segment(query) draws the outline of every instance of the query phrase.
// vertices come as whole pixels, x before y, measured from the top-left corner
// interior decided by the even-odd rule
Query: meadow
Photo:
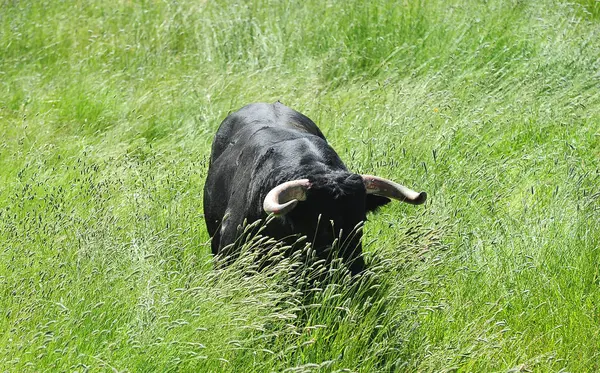
[[[593,0],[550,1],[492,0],[336,1],[86,0],[0,0],[0,372],[78,371],[182,372],[594,372],[600,370],[600,2]],[[364,250],[370,270],[354,285],[343,276],[322,287],[297,287],[288,261],[251,276],[252,260],[243,260],[225,269],[214,269],[202,208],[202,193],[212,138],[225,115],[251,102],[273,102],[278,100],[313,119],[352,171],[380,175],[429,193],[424,207],[392,203],[364,224]]]

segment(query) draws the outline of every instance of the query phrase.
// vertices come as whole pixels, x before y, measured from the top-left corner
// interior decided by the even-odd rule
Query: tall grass
[[[0,2],[0,326],[0,369],[4,371],[364,371],[597,371],[600,367],[598,248],[600,244],[600,31],[597,2],[589,1],[323,1],[4,1]],[[251,251],[232,266],[214,269],[203,218],[201,197],[212,136],[227,113],[251,102],[279,100],[314,119],[351,170],[388,177],[428,192],[430,199],[424,208],[393,204],[368,219],[363,234],[369,271],[355,284],[341,274],[327,285],[300,286],[290,259],[255,274]]]

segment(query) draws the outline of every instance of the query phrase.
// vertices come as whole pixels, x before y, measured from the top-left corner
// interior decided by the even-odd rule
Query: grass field
[[[456,0],[374,1],[151,1],[22,1],[0,0],[0,372],[78,371],[301,372],[322,371],[596,372],[600,369],[600,5],[599,1],[460,1]],[[286,274],[290,263],[247,277],[248,260],[221,271],[214,270],[202,209],[202,192],[212,136],[227,113],[252,102],[279,100],[313,118],[351,170],[390,178],[430,194],[426,206],[390,204],[366,223],[364,244],[370,270],[356,286],[341,278],[325,288],[300,291]]]

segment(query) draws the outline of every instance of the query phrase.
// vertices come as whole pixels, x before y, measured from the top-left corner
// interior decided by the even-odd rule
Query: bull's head
[[[263,208],[267,214],[290,217],[294,226],[294,233],[306,235],[308,239],[312,241],[317,252],[325,252],[335,238],[346,246],[341,248],[340,253],[349,264],[350,271],[357,274],[365,267],[361,254],[361,232],[355,230],[366,218],[367,213],[388,202],[392,199],[416,205],[424,203],[427,197],[426,192],[417,192],[397,183],[380,177],[369,175],[354,175],[350,174],[348,179],[351,183],[355,184],[350,193],[332,196],[327,188],[321,188],[307,179],[294,180],[282,183],[271,190],[264,199]],[[299,201],[305,201],[308,199],[307,203],[299,205]]]
[[[263,204],[264,209],[268,214],[272,213],[276,215],[284,215],[291,211],[296,206],[298,202],[306,200],[306,195],[311,186],[309,179],[299,179],[285,182],[272,189],[267,195]],[[369,175],[361,175],[367,194],[377,195],[398,200],[404,202],[417,205],[425,202],[427,197],[426,192],[416,192],[402,185],[380,177]]]

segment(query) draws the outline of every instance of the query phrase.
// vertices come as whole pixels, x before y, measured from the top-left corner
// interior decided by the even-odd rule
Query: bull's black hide
[[[249,223],[266,218],[269,212],[279,216],[270,221],[262,234],[293,243],[299,236],[306,236],[317,254],[327,259],[332,242],[336,237],[343,244],[337,252],[354,275],[364,269],[361,244],[361,232],[356,232],[355,228],[366,219],[366,214],[391,201],[386,196],[416,204],[425,201],[425,194],[404,190],[390,192],[390,185],[404,188],[396,184],[380,184],[382,179],[358,175],[349,171],[312,120],[280,103],[271,104],[261,103],[251,104],[229,115],[221,124],[214,139],[207,178],[204,191],[204,211],[213,253],[227,256],[236,254],[236,239],[245,220]],[[278,190],[271,191],[283,184]]]

